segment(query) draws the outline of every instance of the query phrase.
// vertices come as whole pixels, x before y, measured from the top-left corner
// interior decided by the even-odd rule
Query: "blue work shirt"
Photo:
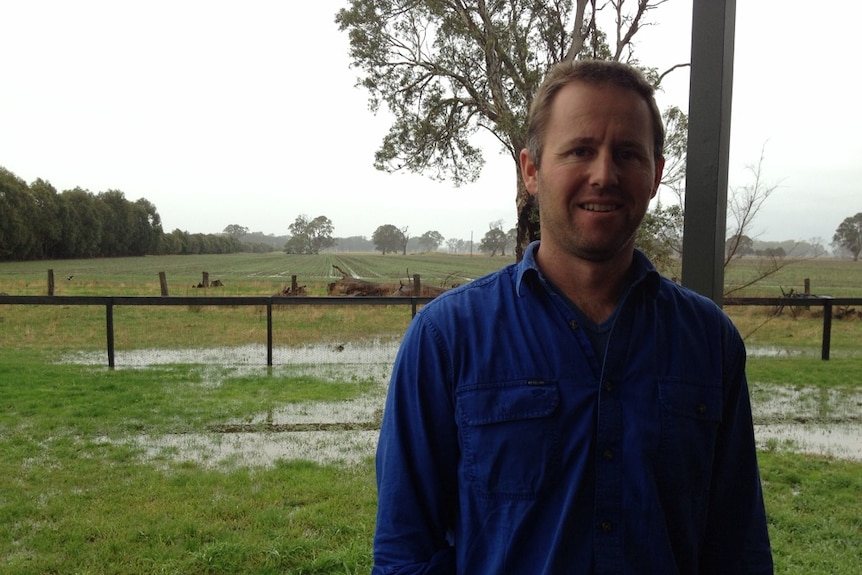
[[[377,455],[378,506],[373,574],[468,574],[472,575],[611,574],[701,575],[772,574],[773,569],[754,442],[743,342],[731,322],[714,303],[660,276],[642,253],[635,252],[631,285],[620,302],[601,363],[569,302],[548,283],[535,264],[535,242],[520,262],[440,296],[421,310],[408,328],[394,366],[384,412]]]

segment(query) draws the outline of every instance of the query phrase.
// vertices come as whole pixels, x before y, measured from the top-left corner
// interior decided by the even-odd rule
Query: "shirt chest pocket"
[[[556,382],[536,380],[477,386],[473,386],[459,391],[457,395],[457,406],[462,447],[462,470],[474,488],[484,495],[508,498],[531,498],[558,478],[560,465],[558,407],[560,400],[559,388]]]
[[[676,378],[668,378],[659,381],[659,392],[661,403],[660,469],[665,475],[665,483],[678,493],[698,493],[708,488],[719,427],[721,422],[723,407],[721,384],[683,380]]]

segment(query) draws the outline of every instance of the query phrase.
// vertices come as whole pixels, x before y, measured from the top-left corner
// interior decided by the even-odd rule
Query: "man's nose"
[[[619,169],[615,159],[614,154],[609,151],[601,151],[595,157],[591,165],[590,180],[591,187],[604,188],[616,186],[619,180]]]

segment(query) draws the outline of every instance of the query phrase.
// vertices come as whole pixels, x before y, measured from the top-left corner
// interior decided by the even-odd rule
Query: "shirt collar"
[[[660,282],[660,275],[646,255],[639,250],[635,249],[633,259],[633,288],[642,283],[650,295],[656,295]],[[516,289],[518,296],[524,296],[523,282],[528,275],[538,277],[542,275],[534,258],[541,242],[537,240],[529,244],[521,261],[517,264]]]

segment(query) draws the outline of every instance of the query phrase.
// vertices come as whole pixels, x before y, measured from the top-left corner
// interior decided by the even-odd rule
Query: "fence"
[[[831,336],[831,330],[834,308],[841,306],[862,305],[862,298],[835,298],[826,296],[800,295],[791,297],[755,298],[744,297],[738,298],[726,298],[723,302],[725,306],[768,306],[775,307],[779,310],[786,307],[791,308],[805,308],[823,306],[823,324],[821,354],[821,360],[828,360],[830,356]]]
[[[273,366],[273,331],[272,312],[273,306],[291,306],[300,305],[313,306],[332,305],[395,306],[402,305],[410,307],[411,314],[415,315],[418,307],[431,301],[434,297],[406,296],[356,297],[350,296],[299,297],[283,296],[197,296],[192,297],[126,296],[18,296],[0,295],[0,304],[25,305],[80,306],[104,306],[106,321],[106,342],[109,368],[114,368],[114,325],[113,312],[115,306],[261,306],[266,308],[266,334],[267,366]]]
[[[0,295],[0,304],[22,305],[105,306],[108,367],[114,368],[114,326],[113,311],[115,306],[262,306],[266,308],[266,336],[267,366],[273,366],[272,306],[324,306],[329,305],[394,306],[401,305],[410,306],[411,314],[416,315],[417,307],[432,301],[434,297],[404,296],[367,297],[339,296],[312,297],[268,296],[202,296],[198,297],[118,296],[20,296]],[[831,330],[834,309],[841,306],[862,305],[862,298],[837,298],[818,296],[799,296],[795,297],[755,298],[726,298],[724,306],[771,306],[780,309],[784,307],[796,308],[821,306],[823,310],[823,322],[821,360],[828,360],[830,356]]]

